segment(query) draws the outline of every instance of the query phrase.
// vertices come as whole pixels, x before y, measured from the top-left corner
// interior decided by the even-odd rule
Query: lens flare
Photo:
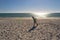
[[[45,18],[48,13],[35,13],[33,14],[39,16],[37,17],[41,17]]]

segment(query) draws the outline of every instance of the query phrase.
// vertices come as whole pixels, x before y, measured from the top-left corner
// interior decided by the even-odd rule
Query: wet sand
[[[37,28],[36,29],[31,31],[32,32],[29,32],[27,31],[33,27],[33,20],[31,19],[25,19],[27,18],[23,19],[25,18],[19,19],[17,19],[13,18],[15,19],[11,18],[13,19],[9,18],[5,19],[6,18],[2,19],[4,18],[0,19],[0,40],[60,40],[60,19],[39,19],[37,20],[38,24]]]

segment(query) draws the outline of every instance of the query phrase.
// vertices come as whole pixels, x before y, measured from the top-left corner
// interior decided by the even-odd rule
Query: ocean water
[[[0,17],[27,17],[38,16],[33,14],[33,13],[0,13]],[[49,13],[51,14],[47,14],[46,17],[60,17],[60,13]]]
[[[49,14],[45,15],[48,17],[60,17],[60,13],[51,13]]]
[[[30,13],[0,13],[0,17],[29,17],[34,16]]]

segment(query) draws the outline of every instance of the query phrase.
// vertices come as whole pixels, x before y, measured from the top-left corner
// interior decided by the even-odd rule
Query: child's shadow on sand
[[[36,28],[34,25],[28,32],[30,32]]]

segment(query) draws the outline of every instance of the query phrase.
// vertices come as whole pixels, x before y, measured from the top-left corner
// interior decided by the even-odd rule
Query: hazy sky
[[[3,12],[60,12],[60,0],[0,0],[0,13]]]

